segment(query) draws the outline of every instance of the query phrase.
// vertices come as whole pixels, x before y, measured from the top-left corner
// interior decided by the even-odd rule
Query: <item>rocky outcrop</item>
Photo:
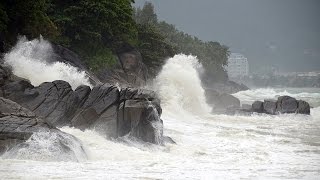
[[[288,96],[281,96],[276,100],[264,100],[264,102],[260,101],[255,101],[252,105],[251,112],[263,113],[275,115],[276,114],[292,113],[305,114],[310,114],[310,106],[306,101],[300,100],[296,100],[295,98]]]
[[[98,72],[97,75],[102,82],[113,84],[118,84],[125,87],[140,87],[146,85],[146,82],[148,77],[148,73],[147,68],[142,61],[142,57],[140,53],[136,50],[131,48],[126,48],[119,52],[118,53],[118,62],[113,69],[103,69]]]
[[[80,160],[76,156],[74,150],[75,144],[77,144],[79,149],[79,153],[85,158],[86,154],[79,140],[76,138],[57,129],[53,126],[47,123],[44,119],[37,117],[35,113],[10,100],[1,97],[0,100],[0,154],[6,153],[4,157],[17,157],[17,156],[22,148],[26,149],[31,150],[29,146],[33,145],[32,150],[37,151],[41,151],[41,147],[34,147],[38,144],[32,141],[41,141],[40,133],[45,133],[54,134],[60,138],[55,139],[55,147],[57,155],[67,157],[69,158],[61,160]],[[36,156],[34,157],[27,157],[32,159],[36,157],[37,152],[30,153],[31,152],[27,151],[31,154]],[[35,136],[38,138],[31,138]]]
[[[162,134],[162,120],[159,118],[162,112],[159,99],[153,91],[131,88],[125,88],[119,89],[115,86],[107,83],[95,86],[92,90],[87,86],[79,86],[74,92],[71,87],[67,82],[60,80],[50,82],[46,82],[36,87],[32,86],[28,81],[24,80],[13,81],[7,80],[1,88],[3,93],[3,97],[14,101],[20,104],[48,122],[54,126],[58,127],[67,126],[72,126],[82,130],[89,129],[94,129],[109,138],[116,138],[128,135],[141,140],[152,143],[161,144]]]
[[[212,89],[206,89],[205,92],[206,99],[207,103],[213,107],[212,112],[215,113],[229,114],[233,114],[235,110],[240,108],[240,100],[237,98],[229,94],[225,93],[220,93]]]

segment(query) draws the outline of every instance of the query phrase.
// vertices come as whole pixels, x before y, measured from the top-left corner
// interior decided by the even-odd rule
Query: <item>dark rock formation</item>
[[[264,100],[264,102],[259,101],[255,101],[252,105],[251,109],[249,111],[253,112],[270,114],[274,115],[276,114],[291,113],[306,114],[310,114],[310,107],[308,103],[302,100],[296,100],[295,98],[288,96],[281,96],[276,100]],[[240,111],[243,111],[248,112],[248,109],[240,109]]]
[[[310,114],[310,107],[309,103],[306,103],[308,102],[302,100],[298,100],[298,107],[296,111],[296,113],[303,114]]]
[[[252,105],[252,111],[254,112],[263,113],[264,108],[263,107],[263,102],[261,101],[255,101]]]
[[[10,100],[1,97],[0,100],[0,154],[6,152],[5,157],[17,157],[18,152],[19,149],[24,148],[28,150],[41,151],[41,147],[34,147],[38,144],[32,142],[36,139],[32,139],[33,136],[39,136],[41,132],[45,134],[48,133],[53,134],[59,137],[58,139],[55,139],[54,144],[56,150],[57,148],[56,155],[67,157],[69,158],[60,160],[79,160],[75,153],[74,145],[77,144],[79,153],[85,158],[86,154],[79,140],[71,135],[62,132],[46,122],[44,119],[38,117],[31,111]],[[37,137],[36,141],[41,141],[41,137]],[[32,149],[28,149],[30,145],[33,145]],[[36,154],[36,152],[32,152],[34,153],[29,154]],[[30,158],[37,158],[35,157],[27,157]]]
[[[213,107],[212,112],[217,113],[229,114],[233,114],[235,110],[240,108],[240,100],[233,96],[229,94],[224,93],[220,93],[212,89],[206,89],[205,92],[207,103]]]
[[[277,112],[284,113],[295,113],[298,107],[298,103],[296,99],[289,96],[280,96],[277,101]]]
[[[148,77],[148,73],[147,68],[142,61],[142,59],[141,55],[137,50],[129,48],[130,49],[125,49],[119,52],[118,53],[118,64],[112,69],[104,69],[99,72],[98,71],[98,76],[102,82],[113,84],[118,84],[122,86],[129,87],[127,86],[136,87],[140,87],[145,85]]]
[[[264,100],[263,107],[264,112],[268,114],[275,114],[276,112],[277,105],[277,101],[275,100],[267,99],[269,100]]]
[[[92,90],[87,86],[79,86],[74,92],[67,82],[60,80],[43,83],[37,87],[32,86],[28,81],[24,80],[15,81],[6,79],[8,74],[4,73],[3,78],[5,83],[1,86],[3,97],[15,101],[56,127],[67,126],[72,126],[82,130],[89,129],[94,129],[109,138],[117,138],[128,134],[131,136],[147,142],[161,144],[162,136],[162,120],[159,118],[162,112],[159,99],[153,91],[141,89],[129,88],[123,88],[119,90],[117,87],[110,84],[102,84],[95,86]]]

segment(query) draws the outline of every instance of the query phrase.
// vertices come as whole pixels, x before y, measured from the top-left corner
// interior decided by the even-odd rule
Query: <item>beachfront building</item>
[[[226,69],[229,77],[232,78],[241,78],[245,77],[249,75],[249,66],[247,58],[242,55],[243,54],[237,53],[231,53],[228,59],[228,66],[226,66]]]

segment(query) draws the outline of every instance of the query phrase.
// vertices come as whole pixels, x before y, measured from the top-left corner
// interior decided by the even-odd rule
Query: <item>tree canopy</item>
[[[15,0],[3,0],[0,4],[0,51],[2,52],[9,49],[15,42],[18,35],[26,35],[28,39],[38,37],[41,35],[47,39],[54,42],[68,47],[80,55],[91,69],[96,71],[103,68],[112,66],[116,61],[116,52],[124,46],[130,46],[139,50],[143,58],[143,61],[147,66],[151,75],[155,76],[161,69],[166,60],[178,53],[191,54],[197,56],[205,69],[205,75],[212,78],[221,79],[225,78],[226,74],[223,67],[227,62],[228,48],[216,42],[204,42],[195,37],[178,30],[175,26],[162,21],[158,21],[153,4],[148,2],[141,8],[134,9],[132,5],[135,2],[131,0],[35,0],[31,1]]]

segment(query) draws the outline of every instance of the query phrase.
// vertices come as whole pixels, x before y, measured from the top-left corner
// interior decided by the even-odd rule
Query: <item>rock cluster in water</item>
[[[288,96],[279,96],[277,100],[269,99],[263,101],[265,102],[260,101],[256,101],[250,106],[246,108],[241,109],[241,111],[251,112],[262,113],[270,114],[272,115],[289,113],[306,114],[310,115],[310,106],[308,102],[301,100],[296,100],[295,98]]]

